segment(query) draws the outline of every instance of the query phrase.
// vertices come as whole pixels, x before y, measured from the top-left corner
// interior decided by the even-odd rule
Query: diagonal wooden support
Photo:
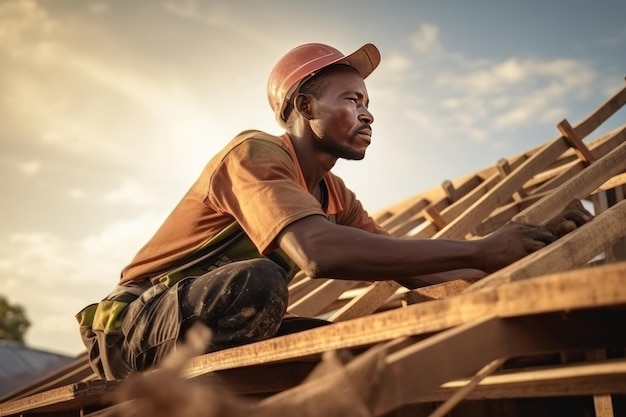
[[[626,312],[619,310],[614,311],[596,311],[561,314],[520,317],[505,319],[495,317],[487,318],[445,331],[387,356],[385,369],[379,383],[380,389],[373,391],[379,394],[372,399],[370,405],[373,415],[380,416],[414,400],[421,395],[435,389],[443,383],[463,375],[473,374],[488,362],[503,358],[574,349],[583,349],[593,346],[621,346],[626,340],[626,334],[614,330],[626,326]],[[416,371],[407,373],[407,369]]]
[[[580,159],[584,161],[588,164],[593,163],[595,159],[591,152],[583,142],[578,136],[568,121],[565,119],[557,125],[558,129],[568,142]]]
[[[626,141],[626,124],[604,135],[590,143],[590,150],[596,160],[601,158],[620,144]],[[571,161],[564,165],[560,173],[536,188],[532,193],[541,193],[555,188],[567,181],[570,178],[577,174],[589,165],[577,157],[576,159]]]
[[[497,162],[497,167],[500,174],[502,178],[506,178],[507,175],[511,174],[512,169],[507,160],[503,158]],[[526,193],[522,187],[514,192],[513,197],[516,201],[521,201],[525,196],[526,198]]]
[[[207,354],[194,358],[184,375],[191,377],[215,371],[305,357],[329,350],[371,345],[400,337],[433,333],[496,314],[500,317],[593,307],[597,308],[613,305],[626,305],[626,288],[623,284],[623,278],[626,273],[626,262],[580,270],[512,283],[508,285],[463,294],[441,300],[409,306],[298,333]]]
[[[528,256],[506,267],[471,285],[466,291],[473,291],[484,288],[497,286],[514,281],[560,271],[573,269],[584,265],[595,256],[613,245],[626,235],[626,201],[623,201],[604,212],[591,221],[566,235],[559,240]]]
[[[288,312],[301,316],[317,316],[325,308],[333,302],[342,294],[346,291],[353,288],[358,285],[362,284],[362,281],[348,280],[328,280],[322,285],[318,287],[308,295],[300,299],[288,307]]]
[[[329,320],[333,322],[343,321],[365,316],[374,312],[402,286],[394,281],[379,281],[371,285],[360,295],[352,300],[332,315]]]
[[[430,204],[430,201],[425,199],[420,199],[403,210],[393,215],[384,221],[380,223],[381,226],[388,230],[392,229],[395,226],[405,221],[413,215],[418,213]]]
[[[484,367],[466,384],[436,409],[429,417],[443,417],[450,411],[460,402],[467,397],[468,394],[486,377],[490,375],[498,369],[504,364],[505,359],[501,358],[493,361]]]
[[[325,283],[331,279],[321,278],[313,279],[309,277],[304,277],[294,284],[290,284],[288,288],[289,292],[289,305],[294,304],[314,291]]]
[[[447,180],[441,184],[441,185],[450,203],[454,203],[458,198],[457,194],[457,190],[455,189],[454,185],[451,181]]]
[[[498,173],[494,173],[482,183],[463,197],[445,209],[441,211],[443,218],[449,223],[460,216],[465,212],[477,201],[485,195],[499,183],[502,178]],[[432,224],[428,224],[413,236],[413,238],[432,238],[439,230]]]
[[[555,215],[573,198],[585,198],[603,183],[626,169],[626,145],[621,138],[626,132],[626,127],[613,132],[599,142],[598,154],[603,155],[600,159],[583,171],[568,180],[548,196],[534,195],[523,202],[521,207],[534,203],[512,219],[516,221],[534,223],[538,224]],[[345,318],[353,318],[374,312],[393,292],[389,287],[377,282],[371,286],[363,297],[367,297],[362,307],[358,298],[353,300],[341,310],[336,317],[341,320]],[[441,212],[442,219],[458,217],[462,209],[468,208],[468,202],[475,201],[501,180],[496,173],[492,178],[487,180],[473,191]],[[435,224],[430,224],[416,234],[415,238],[424,238],[435,232]],[[489,231],[490,217],[479,226],[486,228],[483,232]],[[609,152],[609,145],[615,146],[621,139],[623,143]],[[504,223],[495,219],[495,227]],[[441,285],[455,286],[454,282]],[[511,217],[505,212],[507,222]],[[542,199],[535,203],[537,197]],[[518,208],[514,212],[521,212]],[[381,304],[376,305],[373,300]],[[381,292],[376,296],[377,291]],[[354,312],[349,311],[354,308]]]
[[[534,154],[512,173],[494,187],[489,193],[473,204],[466,214],[456,219],[433,237],[452,238],[462,238],[473,230],[485,218],[494,210],[508,200],[516,190],[520,189],[533,175],[544,170],[570,147],[565,137],[561,136],[546,144],[540,151]],[[599,126],[626,103],[626,88],[624,88],[578,125],[574,130],[578,137],[583,138]]]
[[[573,199],[583,199],[589,195],[604,183],[613,177],[626,171],[626,142],[624,142],[590,166],[560,186],[549,195],[513,218],[516,221],[538,224],[556,215]]]
[[[448,223],[438,210],[433,206],[429,206],[424,209],[423,213],[425,218],[433,224],[436,229],[439,230],[443,229]]]

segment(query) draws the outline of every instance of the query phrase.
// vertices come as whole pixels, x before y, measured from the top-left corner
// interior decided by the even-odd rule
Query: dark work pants
[[[131,369],[136,372],[143,371],[157,364],[174,349],[177,342],[184,339],[185,332],[197,321],[212,329],[213,337],[205,352],[213,351],[266,339],[275,335],[279,328],[288,303],[288,279],[284,270],[269,259],[253,259],[229,264],[198,277],[187,277],[168,289],[162,284],[151,287],[130,304],[122,325],[124,340],[121,347]]]

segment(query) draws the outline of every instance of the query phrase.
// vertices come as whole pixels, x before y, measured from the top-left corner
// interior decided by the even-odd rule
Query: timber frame
[[[543,223],[563,209],[574,198],[593,208],[595,219],[550,245],[479,281],[461,274],[458,280],[410,291],[392,281],[371,282],[316,279],[297,274],[290,286],[290,311],[295,314],[328,318],[334,324],[256,343],[194,357],[180,372],[183,379],[216,385],[239,398],[254,399],[261,408],[298,410],[298,415],[393,416],[555,416],[559,415],[608,417],[626,415],[626,215],[626,124],[591,140],[583,141],[626,103],[626,86],[574,127],[565,119],[556,125],[561,135],[523,154],[502,159],[490,167],[418,194],[375,215],[376,220],[394,236],[410,239],[471,238],[484,236],[509,221]],[[116,394],[127,381],[97,381],[82,354],[71,366],[0,400],[0,416],[99,416],[116,409]]]

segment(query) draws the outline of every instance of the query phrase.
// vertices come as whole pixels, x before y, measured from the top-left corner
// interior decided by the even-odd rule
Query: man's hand
[[[574,200],[569,203],[563,211],[544,224],[553,233],[555,240],[576,229],[593,219],[593,215],[585,209],[580,200]]]
[[[511,222],[485,238],[479,240],[485,257],[484,262],[484,271],[490,273],[502,268],[519,259],[542,248],[593,219],[592,214],[584,208],[580,200],[572,200],[563,211],[551,219],[542,226],[538,226],[522,223]]]
[[[546,227],[514,222],[510,222],[488,236],[477,241],[481,247],[484,259],[482,269],[486,272],[490,273],[500,269],[544,247],[556,239],[550,229]]]

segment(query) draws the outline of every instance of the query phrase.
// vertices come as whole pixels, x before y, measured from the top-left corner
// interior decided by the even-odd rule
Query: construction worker
[[[122,272],[118,287],[101,302],[87,307],[77,315],[93,369],[103,379],[123,378],[158,364],[179,342],[193,323],[200,322],[212,329],[213,337],[207,352],[257,341],[327,322],[312,319],[301,321],[284,319],[288,301],[287,284],[299,269],[312,278],[379,280],[393,279],[410,288],[441,282],[452,278],[459,269],[478,277],[493,272],[552,242],[558,236],[590,220],[591,215],[580,206],[566,212],[547,226],[510,223],[485,238],[475,240],[395,239],[373,221],[354,194],[331,170],[338,159],[362,160],[371,141],[374,117],[368,108],[370,98],[363,80],[380,64],[379,50],[369,43],[347,56],[329,45],[307,44],[294,48],[279,60],[270,74],[267,89],[269,103],[285,133],[279,137],[252,130],[240,133],[220,152],[210,160],[199,177],[159,229]]]

